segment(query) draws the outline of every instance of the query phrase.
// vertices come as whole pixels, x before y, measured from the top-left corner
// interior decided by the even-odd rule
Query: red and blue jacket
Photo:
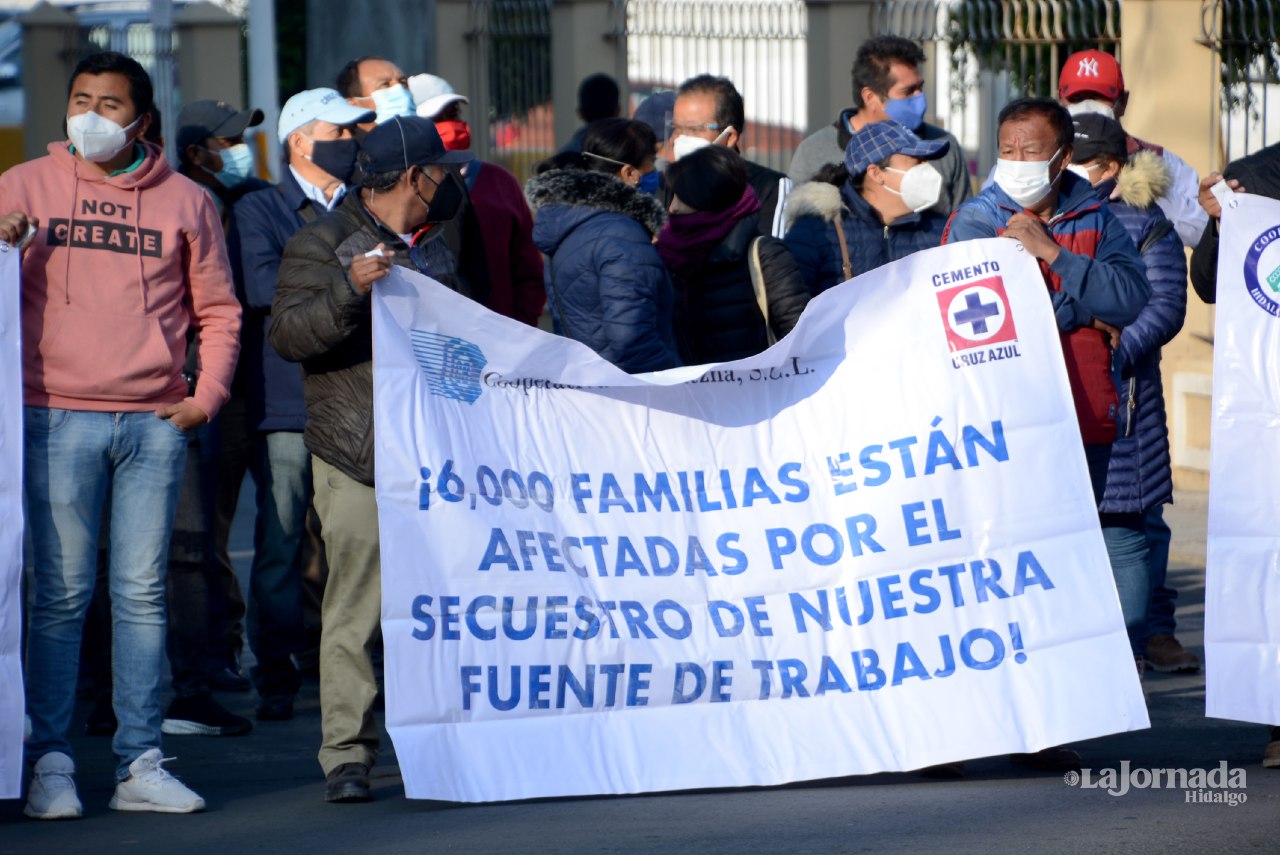
[[[1051,218],[1044,225],[1055,242],[1063,249],[1053,264],[1039,263],[1051,297],[1060,334],[1066,366],[1084,444],[1110,444],[1116,439],[1118,400],[1112,370],[1112,355],[1107,335],[1089,326],[1095,318],[1113,326],[1124,327],[1136,319],[1152,293],[1144,264],[1128,234],[1088,182],[1064,170],[1059,180],[1059,198]],[[1024,209],[993,183],[955,212],[944,233],[942,243],[1001,236],[1010,218]]]

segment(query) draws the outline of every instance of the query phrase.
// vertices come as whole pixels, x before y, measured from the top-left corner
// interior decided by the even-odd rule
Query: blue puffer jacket
[[[947,217],[934,211],[902,216],[887,225],[883,224],[876,212],[847,181],[838,186],[816,181],[800,185],[788,196],[786,212],[788,226],[785,241],[813,297],[844,281],[841,250],[835,226],[839,220],[846,236],[852,275],[856,276],[917,252],[940,244]]]
[[[535,216],[533,240],[546,257],[546,290],[556,332],[579,341],[630,374],[665,369],[679,365],[673,326],[674,286],[652,240],[666,219],[659,201],[636,190],[610,174],[561,168],[534,177],[526,184],[526,195]]]
[[[1100,510],[1105,513],[1143,513],[1157,505],[1172,501],[1171,464],[1160,365],[1161,347],[1173,339],[1184,324],[1187,300],[1187,267],[1181,239],[1155,201],[1166,193],[1171,179],[1159,156],[1151,152],[1139,152],[1131,158],[1115,182],[1104,182],[1094,187],[1101,198],[1111,197],[1110,208],[1142,253],[1153,294],[1135,321],[1125,327],[1113,358],[1119,374],[1119,396],[1122,406],[1117,439],[1112,448]]]

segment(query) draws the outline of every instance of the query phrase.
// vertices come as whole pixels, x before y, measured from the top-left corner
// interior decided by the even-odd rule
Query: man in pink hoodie
[[[21,285],[24,403],[24,485],[35,570],[26,677],[32,732],[26,751],[33,767],[25,813],[36,819],[76,818],[81,814],[67,735],[74,706],[80,637],[94,582],[98,530],[104,506],[109,507],[110,557],[109,582],[112,605],[116,788],[109,806],[117,810],[185,813],[202,809],[205,801],[162,768],[160,691],[165,629],[165,562],[190,429],[210,420],[226,400],[237,357],[240,309],[234,294],[218,214],[201,188],[170,170],[159,149],[143,142],[153,98],[151,82],[139,63],[119,53],[99,53],[81,61],[69,81],[66,142],[50,143],[47,156],[16,166],[0,177],[0,237],[14,246],[24,242]],[[200,373],[193,385],[182,373],[189,331],[198,336]]]

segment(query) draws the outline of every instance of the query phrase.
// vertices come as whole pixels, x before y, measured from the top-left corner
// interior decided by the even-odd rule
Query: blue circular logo
[[[1252,242],[1246,255],[1243,272],[1245,283],[1251,298],[1259,307],[1273,316],[1280,318],[1280,226],[1275,226],[1265,231]]]

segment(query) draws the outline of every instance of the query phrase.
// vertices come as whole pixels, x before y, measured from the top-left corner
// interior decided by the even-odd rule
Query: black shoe
[[[300,676],[305,679],[319,680],[319,647],[313,647],[292,656],[295,666]]]
[[[94,705],[85,723],[85,733],[90,736],[113,736],[117,728],[117,720],[114,713],[111,697],[100,697],[94,701]]]
[[[228,692],[246,692],[250,690],[252,684],[238,671],[230,667],[226,667],[213,672],[210,676],[210,684],[213,689]]]
[[[1054,772],[1081,771],[1081,757],[1079,753],[1072,749],[1062,746],[1045,748],[1035,753],[1025,754],[1011,754],[1011,760],[1038,771]]]
[[[965,765],[963,761],[958,761],[930,766],[919,770],[919,774],[923,777],[936,780],[959,780],[965,778]]]
[[[326,802],[366,802],[372,799],[367,765],[358,763],[344,763],[335,768],[326,775],[325,798]]]
[[[256,718],[260,721],[284,721],[294,719],[294,697],[289,694],[274,694],[262,698],[256,710]]]
[[[248,734],[254,728],[251,721],[224,708],[210,694],[200,693],[194,695],[175,697],[168,709],[162,722],[162,733],[172,735],[236,736]]]

